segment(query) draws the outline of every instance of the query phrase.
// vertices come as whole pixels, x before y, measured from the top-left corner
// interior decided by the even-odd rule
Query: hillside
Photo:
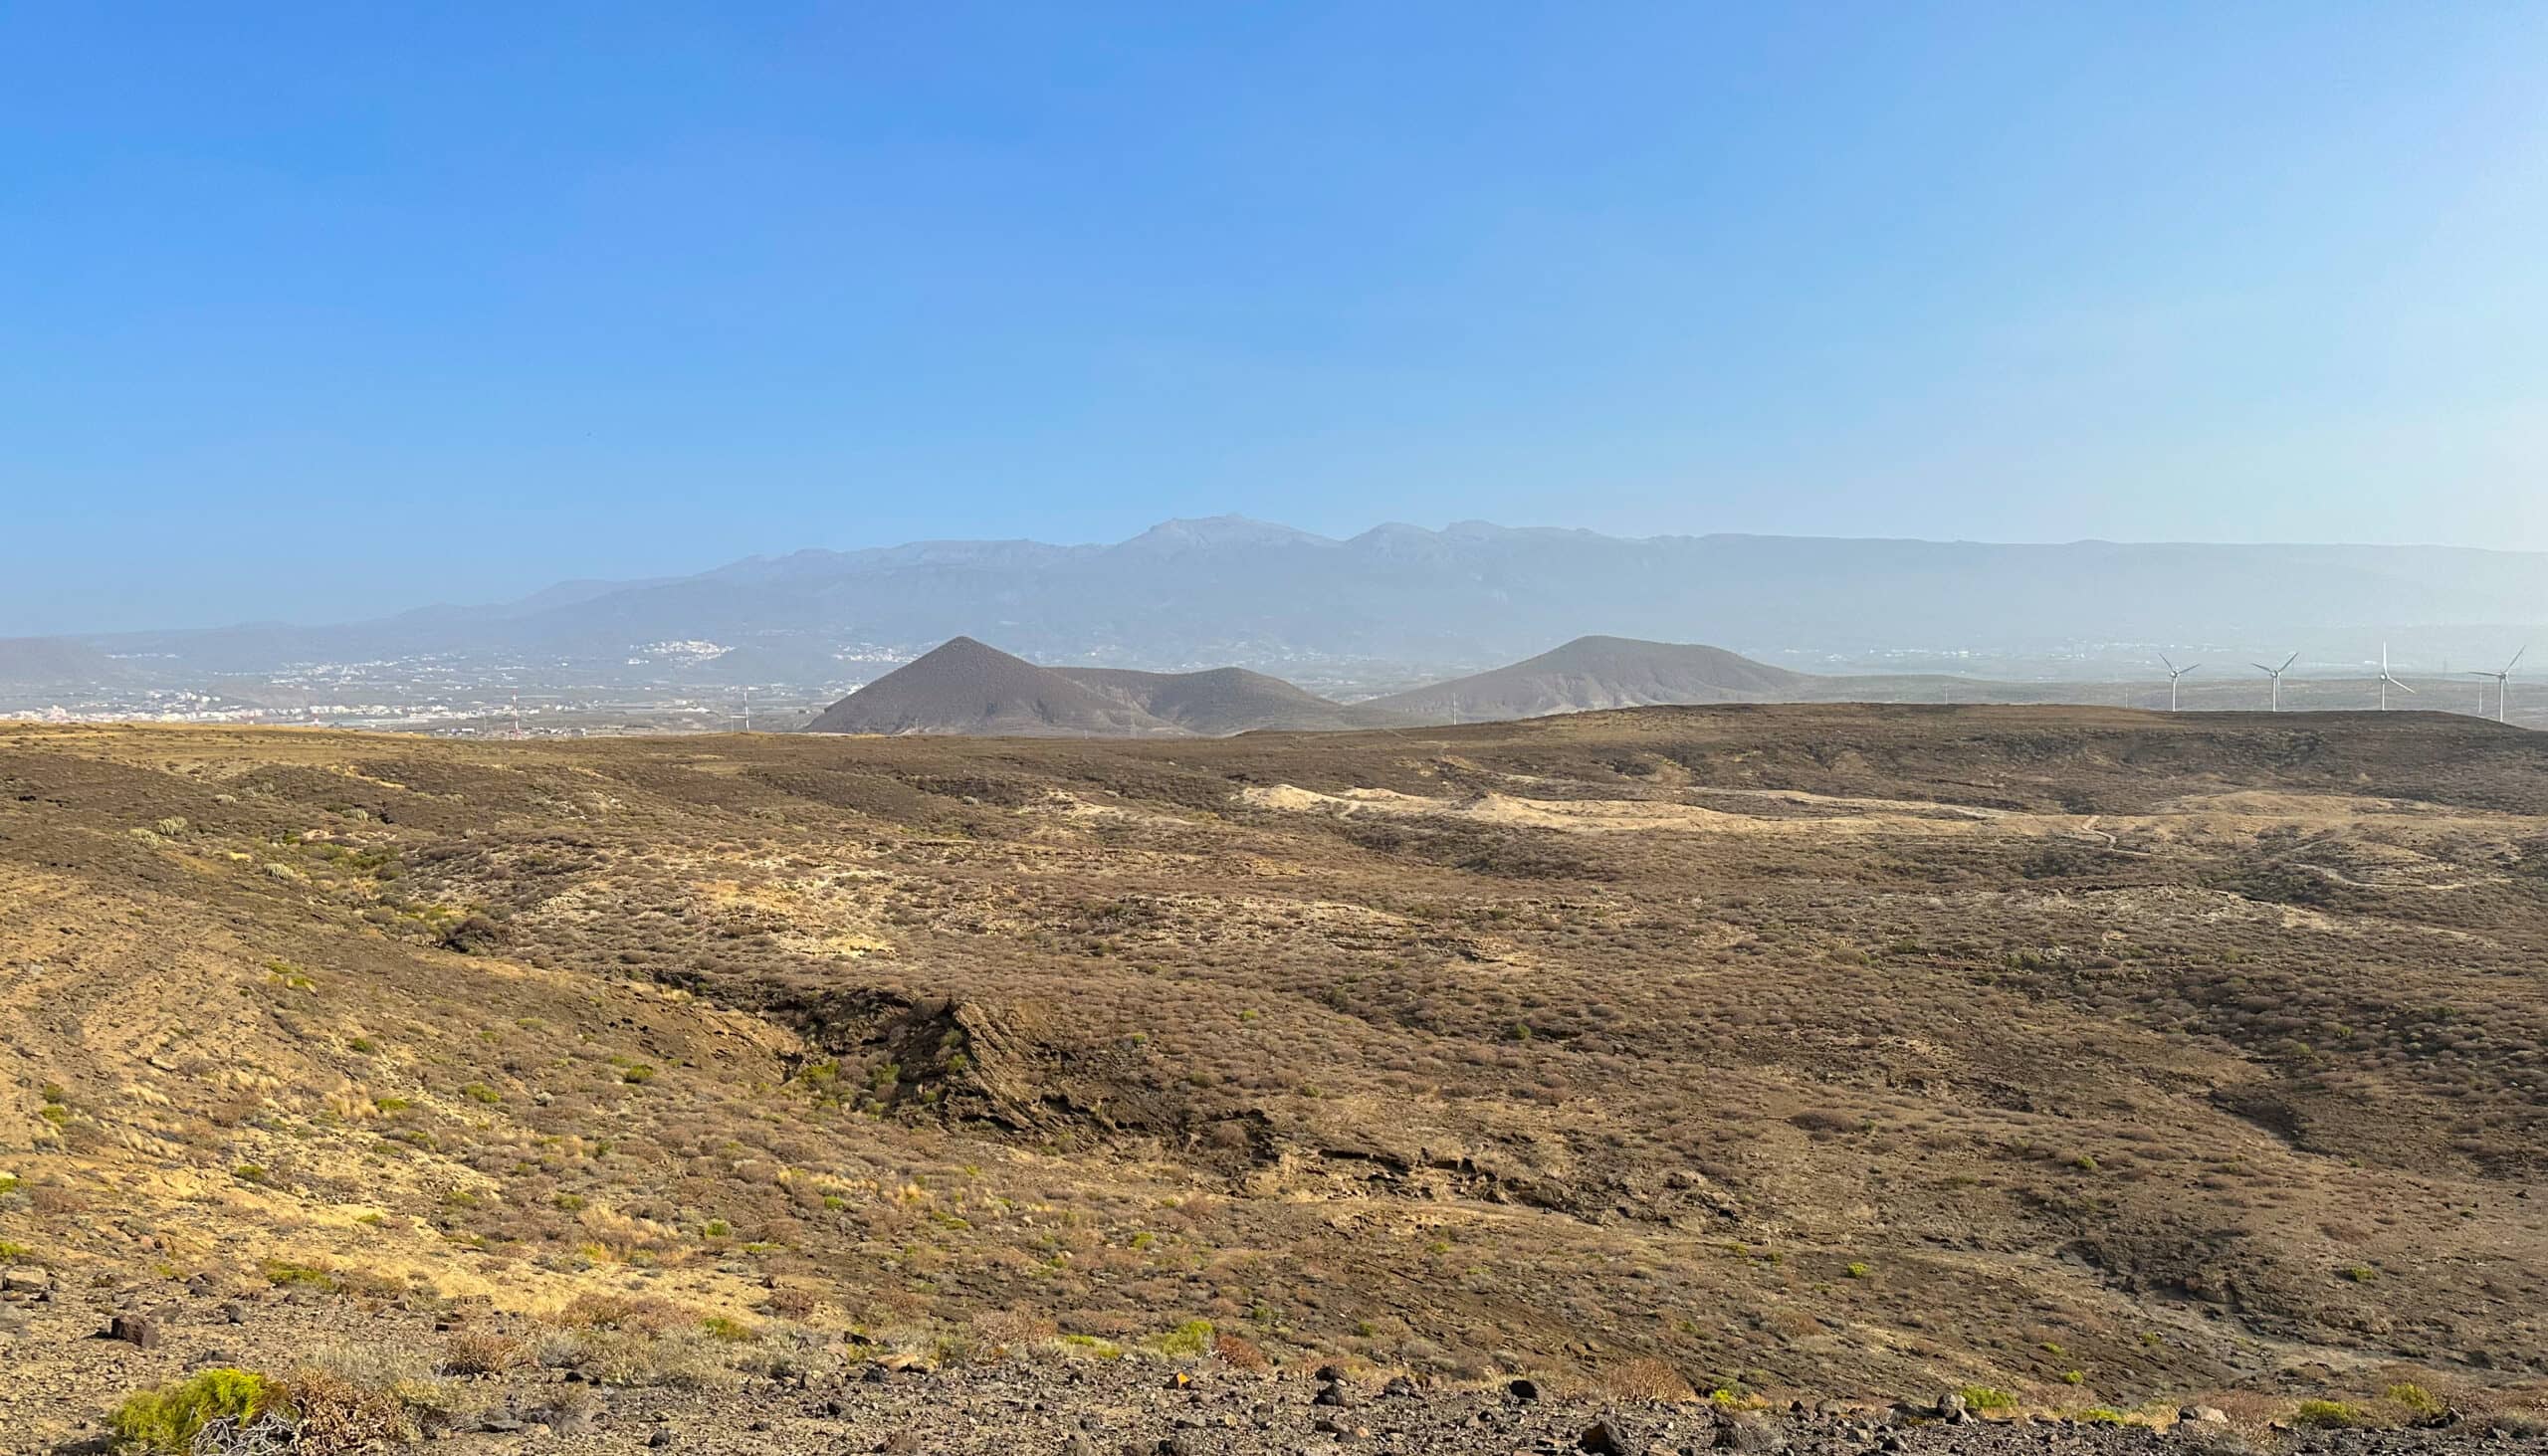
[[[1586,715],[1454,729],[1138,741],[775,735],[475,743],[323,731],[0,727],[0,1183],[8,1311],[23,1445],[67,1439],[121,1392],[211,1359],[283,1370],[390,1347],[410,1361],[395,1399],[554,1412],[564,1371],[633,1447],[654,1410],[819,1450],[880,1397],[839,1385],[845,1361],[1034,1369],[1151,1360],[1237,1382],[1260,1360],[1460,1382],[1528,1374],[1561,1391],[1878,1401],[1985,1385],[2043,1411],[2220,1399],[2258,1422],[2322,1393],[2401,1420],[2409,1385],[2462,1406],[2529,1399],[2548,1375],[2548,1245],[2534,1191],[2548,1164],[2548,738],[2429,714],[2164,716],[2111,710],[1737,706]],[[1008,1410],[1046,1397],[970,1377],[913,1387]],[[117,1312],[156,1322],[149,1348],[91,1338]],[[480,1378],[435,1382],[465,1342]]]
[[[1814,678],[1766,665],[1714,647],[1641,641],[1592,635],[1509,666],[1373,700],[1367,707],[1425,722],[1485,722],[1623,708],[1777,700],[1817,684]]]
[[[1172,675],[1120,669],[1044,668],[959,636],[827,708],[805,730],[820,733],[858,733],[1115,737],[1187,734],[1215,736],[1257,729],[1316,730],[1375,726],[1399,721],[1386,711],[1335,704],[1275,678],[1233,667]]]
[[[1188,732],[1214,736],[1256,729],[1317,730],[1379,726],[1399,721],[1399,716],[1361,705],[1347,706],[1317,696],[1279,679],[1242,669],[1226,668],[1179,674],[1162,674],[1120,669],[1064,668],[1056,672]]]
[[[1170,725],[1116,697],[960,635],[869,684],[824,711],[804,730],[813,733],[938,734],[981,734],[1011,736],[1129,736],[1177,730]]]
[[[0,638],[0,686],[29,690],[52,690],[117,682],[127,675],[122,668],[101,652],[72,640],[53,638]]]

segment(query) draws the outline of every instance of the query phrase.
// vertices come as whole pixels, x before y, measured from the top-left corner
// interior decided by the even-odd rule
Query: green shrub
[[[244,1423],[286,1406],[281,1386],[262,1374],[231,1367],[214,1367],[181,1381],[128,1396],[111,1415],[111,1428],[118,1443],[145,1451],[187,1453],[197,1433],[209,1422],[225,1418]]]
[[[2412,1382],[2401,1382],[2388,1387],[2384,1393],[2386,1399],[2418,1415],[2427,1416],[2439,1414],[2445,1408],[2444,1403],[2424,1387]]]
[[[2368,1414],[2359,1407],[2342,1401],[2322,1399],[2312,1399],[2300,1402],[2292,1417],[2293,1425],[2312,1429],[2349,1429],[2369,1424]]]
[[[1959,1392],[1967,1407],[1979,1411],[2015,1410],[2018,1402],[2015,1394],[1998,1388],[1976,1384],[1963,1387]]]
[[[262,1272],[271,1284],[281,1287],[306,1287],[325,1291],[332,1291],[337,1288],[337,1280],[325,1270],[281,1259],[268,1259],[262,1266]]]
[[[1192,1319],[1152,1340],[1151,1347],[1159,1353],[1174,1357],[1193,1357],[1201,1355],[1211,1347],[1215,1329],[1208,1320]]]

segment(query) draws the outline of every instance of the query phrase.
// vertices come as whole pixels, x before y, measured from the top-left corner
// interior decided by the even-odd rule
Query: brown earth
[[[2547,1373],[2548,986],[2548,739],[2435,715],[2167,718],[2108,710],[1785,707],[1653,710],[1451,729],[1131,742],[750,737],[473,744],[333,732],[0,727],[0,1236],[31,1310],[8,1353],[70,1435],[125,1388],[179,1373],[170,1356],[74,1339],[113,1311],[216,1298],[318,1333],[370,1317],[512,1321],[534,1375],[719,1388],[799,1350],[887,1352],[947,1367],[1006,1358],[1347,1365],[1452,1383],[1535,1376],[1777,1401],[1990,1386],[2036,1410],[2135,1409],[2209,1394],[2521,1406]],[[288,1365],[290,1342],[240,1356]]]

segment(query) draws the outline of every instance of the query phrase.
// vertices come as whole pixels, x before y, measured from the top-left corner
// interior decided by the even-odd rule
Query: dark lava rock
[[[666,1448],[673,1444],[675,1437],[671,1426],[658,1425],[649,1435],[646,1443],[649,1448]]]
[[[1541,1391],[1535,1380],[1527,1378],[1517,1378],[1508,1383],[1507,1389],[1512,1398],[1525,1403],[1538,1401],[1541,1397]]]
[[[106,1338],[129,1344],[141,1349],[153,1349],[159,1344],[158,1327],[148,1318],[132,1315],[116,1315],[110,1319],[106,1332]]]
[[[1350,1404],[1350,1399],[1341,1383],[1330,1381],[1323,1384],[1313,1398],[1313,1405],[1331,1407],[1344,1407]]]
[[[1594,1423],[1580,1436],[1577,1444],[1579,1449],[1593,1456],[1641,1456],[1641,1449],[1607,1420]]]
[[[1719,1425],[1714,1438],[1714,1449],[1765,1455],[1783,1450],[1787,1444],[1785,1436],[1775,1424],[1765,1420],[1732,1420]]]

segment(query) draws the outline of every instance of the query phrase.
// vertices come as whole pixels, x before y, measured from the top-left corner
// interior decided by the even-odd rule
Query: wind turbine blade
[[[2507,674],[2519,663],[2528,648],[2526,643],[2519,649],[2503,671]]]
[[[2172,661],[2168,658],[2166,654],[2162,653],[2158,654],[2164,664],[2173,677],[2177,671]]]
[[[2287,671],[2292,664],[2296,661],[2297,653],[2296,651],[2287,657],[2285,662],[2277,672],[2282,672]]]
[[[2483,678],[2494,679],[2499,676],[2496,672],[2481,670],[2463,670],[2464,675],[2477,676]]]
[[[2198,663],[2181,670],[2181,675],[2185,674],[2189,674],[2200,669],[2202,664]]]
[[[2256,669],[2270,676],[2278,675],[2279,670],[2260,663],[2251,663]]]
[[[2402,691],[2410,695],[2415,695],[2417,691],[2411,687],[2400,681],[2392,679],[2392,683]]]

